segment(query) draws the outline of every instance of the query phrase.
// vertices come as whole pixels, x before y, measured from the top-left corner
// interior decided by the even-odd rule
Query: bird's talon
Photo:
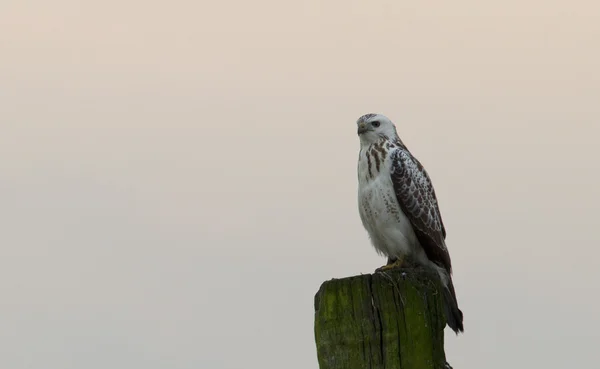
[[[400,259],[397,259],[392,263],[385,265],[376,269],[376,272],[381,272],[386,271],[388,270],[402,267],[404,263],[404,259],[402,258],[398,258]]]

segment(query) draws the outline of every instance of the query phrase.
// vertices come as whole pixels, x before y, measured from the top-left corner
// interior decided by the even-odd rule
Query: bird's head
[[[390,119],[380,114],[367,114],[360,117],[357,121],[358,130],[357,131],[362,146],[363,145],[370,145],[382,139],[394,139],[397,135],[396,128]]]

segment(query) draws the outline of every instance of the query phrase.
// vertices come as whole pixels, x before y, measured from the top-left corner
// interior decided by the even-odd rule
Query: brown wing
[[[421,245],[424,249],[428,258],[444,268],[451,274],[451,260],[445,242],[446,232],[443,223],[433,185],[427,173],[419,161],[406,150],[399,149],[392,152],[391,177],[396,197],[401,208],[410,221]]]

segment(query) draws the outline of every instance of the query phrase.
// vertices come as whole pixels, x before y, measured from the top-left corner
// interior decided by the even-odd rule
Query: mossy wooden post
[[[395,269],[395,270],[326,281],[321,286],[315,297],[315,335],[318,359],[320,369],[436,369],[449,368],[446,363],[444,349],[444,334],[445,320],[442,297],[437,276],[420,269]]]

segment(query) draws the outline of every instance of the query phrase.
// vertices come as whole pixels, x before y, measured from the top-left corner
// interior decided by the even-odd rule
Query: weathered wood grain
[[[315,338],[320,369],[447,369],[444,350],[444,335],[445,319],[438,276],[421,269],[396,269],[396,270],[327,281],[322,284],[315,297]]]

